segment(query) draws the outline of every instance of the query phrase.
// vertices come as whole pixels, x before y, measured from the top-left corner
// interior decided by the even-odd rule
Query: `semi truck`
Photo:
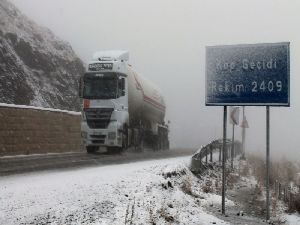
[[[138,149],[142,149],[146,147],[154,149],[169,149],[169,123],[165,122],[166,105],[160,90],[151,82],[137,73],[129,63],[129,51],[117,51],[103,51],[94,53],[92,60],[88,63],[86,71],[80,78],[79,87],[79,95],[82,100],[82,106],[81,135],[83,145],[88,153],[92,153],[96,151],[101,147],[105,147],[109,152],[119,152],[130,147]]]

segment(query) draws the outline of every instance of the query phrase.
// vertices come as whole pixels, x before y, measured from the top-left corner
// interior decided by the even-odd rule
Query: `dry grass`
[[[279,182],[284,186],[288,186],[291,182],[296,183],[298,178],[297,173],[299,174],[300,166],[284,158],[280,160],[276,161],[272,161],[270,167],[270,185],[274,185],[275,182]],[[266,175],[266,167],[265,160],[260,157],[252,155],[248,155],[248,162],[251,164],[252,172],[258,182],[258,185],[261,191],[265,183]],[[288,212],[294,212],[296,211],[300,213],[300,193],[294,194],[288,204]],[[273,203],[273,208],[277,208],[277,198],[273,198],[275,199]]]
[[[181,188],[183,192],[189,195],[193,196],[192,187],[192,182],[190,177],[188,176],[183,180]]]
[[[299,168],[293,163],[284,158],[283,159],[276,161],[272,161],[270,167],[270,184],[272,185],[277,181],[278,181],[283,184],[287,184],[291,182],[296,182],[297,180],[297,173],[299,172]],[[262,158],[254,155],[249,155],[248,160],[248,161],[253,169],[253,175],[255,176],[259,183],[265,183],[266,169],[265,159]]]
[[[300,213],[300,193],[296,193],[298,194],[292,194],[290,203],[289,205],[288,212],[292,212],[290,213],[296,212]]]
[[[213,192],[213,188],[212,184],[213,184],[211,180],[207,180],[209,181],[206,181],[204,186],[202,187],[202,191],[205,193],[212,193]]]
[[[167,210],[168,209],[164,206],[163,205],[160,209],[159,211],[158,209],[158,213],[160,217],[164,218],[165,221],[170,224],[174,223],[175,220],[173,216],[171,215],[170,214]]]
[[[231,173],[227,176],[227,186],[230,190],[231,189],[235,186],[233,185],[236,184],[238,182],[239,178],[239,176],[237,174]]]

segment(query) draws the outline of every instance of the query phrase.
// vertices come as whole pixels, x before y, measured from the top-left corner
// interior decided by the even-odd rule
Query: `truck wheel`
[[[98,147],[96,146],[86,146],[87,153],[95,153],[98,149]]]
[[[122,136],[122,147],[124,150],[128,148],[128,136],[127,135],[123,133]]]
[[[143,151],[144,149],[144,143],[143,139],[141,139],[139,144],[138,147],[139,151]]]

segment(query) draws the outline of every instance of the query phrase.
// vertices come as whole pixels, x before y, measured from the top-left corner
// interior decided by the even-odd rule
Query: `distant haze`
[[[69,42],[82,60],[87,63],[95,50],[126,49],[130,51],[130,63],[143,75],[151,80],[159,86],[164,94],[167,104],[167,117],[171,122],[171,143],[173,147],[199,147],[211,140],[222,136],[222,107],[205,107],[205,46],[225,44],[258,43],[290,41],[291,45],[291,108],[271,108],[271,154],[278,156],[285,155],[292,158],[300,158],[299,140],[300,136],[300,65],[300,1],[265,0],[237,1],[195,0],[191,1],[175,0],[154,0],[150,1],[132,0],[36,0],[12,0],[24,13],[38,23],[49,28],[60,37]],[[265,152],[265,107],[246,107],[246,113],[250,128],[247,131],[247,150]],[[238,127],[236,133],[239,140],[241,131]],[[231,127],[228,125],[228,137],[231,137]]]

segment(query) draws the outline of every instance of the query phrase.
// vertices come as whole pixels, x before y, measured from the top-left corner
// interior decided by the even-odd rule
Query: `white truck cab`
[[[129,57],[129,53],[126,51],[106,51],[102,52],[97,52],[93,55],[93,59],[88,63],[87,70],[81,79],[81,86],[80,90],[83,101],[82,115],[81,130],[81,134],[83,139],[83,143],[89,153],[97,150],[99,146],[103,146],[116,148],[120,148],[124,147],[124,137],[125,133],[124,126],[128,125],[128,112],[127,67]]]

